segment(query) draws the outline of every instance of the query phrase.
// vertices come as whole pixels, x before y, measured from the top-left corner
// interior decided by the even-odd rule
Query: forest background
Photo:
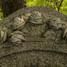
[[[25,0],[25,3],[26,7],[40,7],[40,6],[53,8],[54,9],[59,12],[64,13],[62,14],[67,15],[67,0]],[[0,7],[0,20],[2,20],[4,18],[3,15],[2,9]]]

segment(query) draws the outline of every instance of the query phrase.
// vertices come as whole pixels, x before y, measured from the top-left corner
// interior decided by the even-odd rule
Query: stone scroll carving
[[[61,39],[67,39],[67,25],[65,21],[61,20],[61,19],[54,16],[51,16],[51,18],[48,14],[48,16],[44,16],[41,12],[37,11],[33,11],[32,13],[28,13],[22,14],[21,15],[14,18],[13,19],[10,23],[9,21],[9,25],[8,23],[7,26],[3,24],[0,26],[0,43],[6,42],[7,39],[12,43],[16,44],[21,43],[26,40],[24,36],[27,34],[28,35],[33,36],[46,37],[47,38],[48,37],[53,38],[52,35],[55,35],[54,31],[57,32],[57,34],[59,37],[57,38],[59,39],[63,38]],[[58,30],[60,33],[59,35],[58,34]]]

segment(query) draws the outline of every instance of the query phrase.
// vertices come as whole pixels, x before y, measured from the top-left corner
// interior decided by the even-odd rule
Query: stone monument
[[[67,16],[65,16],[62,14],[52,9],[41,7],[37,7],[35,8],[27,8],[21,9],[4,19],[5,20],[0,23],[0,67],[67,67],[67,23],[66,25],[67,20]]]

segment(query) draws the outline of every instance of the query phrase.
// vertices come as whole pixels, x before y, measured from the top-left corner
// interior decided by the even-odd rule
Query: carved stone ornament
[[[40,7],[36,7],[38,8],[27,8],[21,9],[4,19],[5,20],[0,23],[0,67],[67,67],[67,23],[66,25],[67,21],[67,16],[63,15],[60,13],[52,9],[48,8]]]

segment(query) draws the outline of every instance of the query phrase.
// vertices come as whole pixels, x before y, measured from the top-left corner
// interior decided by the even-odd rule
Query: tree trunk
[[[19,9],[25,7],[24,2],[24,0],[2,0],[2,8],[4,16],[5,17],[9,15]]]

